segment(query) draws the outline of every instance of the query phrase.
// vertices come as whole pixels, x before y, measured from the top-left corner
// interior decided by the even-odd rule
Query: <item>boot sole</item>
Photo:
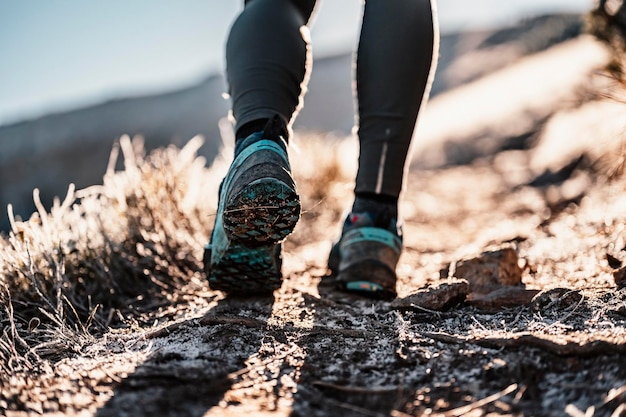
[[[234,243],[228,249],[218,261],[211,266],[212,251],[210,247],[205,247],[204,258],[205,271],[209,284],[212,289],[224,291],[233,294],[268,294],[281,287],[282,281],[280,247],[276,245],[252,248]]]
[[[401,252],[402,244],[399,238],[387,230],[373,227],[362,227],[347,232],[338,243],[333,246],[329,258],[328,265],[339,289],[345,291],[355,293],[370,298],[388,300],[395,298],[396,294],[395,289],[397,278],[395,270]]]
[[[299,219],[301,209],[299,196],[293,187],[275,178],[268,177],[259,179],[249,184],[229,200],[225,207],[223,218],[224,230],[231,241],[245,246],[252,247],[276,244],[285,239],[294,229]]]

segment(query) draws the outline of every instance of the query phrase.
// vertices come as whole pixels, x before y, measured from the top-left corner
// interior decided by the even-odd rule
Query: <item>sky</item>
[[[54,112],[77,108],[114,98],[153,93],[194,84],[214,73],[223,71],[223,51],[228,29],[242,7],[243,0],[123,0],[91,1],[65,0],[0,0],[0,126]],[[582,12],[592,7],[593,0],[438,0],[440,29],[443,33],[467,29],[500,26],[522,18],[546,12],[563,11]],[[349,50],[356,44],[361,12],[361,0],[321,0],[312,27],[313,56],[321,56]]]

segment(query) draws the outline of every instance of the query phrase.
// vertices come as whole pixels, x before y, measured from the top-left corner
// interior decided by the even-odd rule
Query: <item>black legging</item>
[[[431,0],[366,0],[356,62],[360,155],[355,192],[378,194],[398,197],[402,188],[405,164],[419,109],[428,94],[435,65],[433,58],[438,42],[438,37]],[[247,0],[244,9],[231,28],[226,48],[226,71],[237,129],[250,122],[280,115],[286,123],[292,123],[300,107],[311,61],[307,39],[303,35],[302,27],[307,25],[315,6],[316,0]]]

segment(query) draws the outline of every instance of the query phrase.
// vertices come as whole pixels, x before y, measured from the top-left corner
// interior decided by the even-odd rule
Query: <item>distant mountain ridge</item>
[[[147,150],[171,144],[181,146],[198,133],[206,138],[205,144],[200,152],[210,162],[217,153],[221,144],[218,121],[228,115],[229,103],[222,96],[227,89],[222,75],[213,75],[196,85],[175,91],[140,97],[122,98],[77,110],[47,115],[36,119],[0,127],[0,230],[8,229],[7,204],[12,203],[16,214],[26,218],[33,211],[32,190],[39,187],[44,203],[49,204],[54,196],[63,196],[69,183],[75,183],[78,188],[100,183],[105,170],[112,145],[122,134],[145,136]],[[431,96],[470,81],[509,64],[523,56],[537,52],[555,44],[579,35],[582,31],[582,20],[580,15],[564,14],[545,16],[525,20],[514,26],[497,30],[464,32],[446,35],[441,38],[440,55],[437,74]],[[350,53],[315,60],[304,107],[293,128],[323,131],[336,131],[348,135],[353,126],[354,102],[352,91],[353,57]]]

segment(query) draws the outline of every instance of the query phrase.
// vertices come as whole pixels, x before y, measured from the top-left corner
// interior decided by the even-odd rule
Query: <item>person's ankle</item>
[[[398,197],[384,194],[379,194],[367,192],[357,192],[355,195],[355,199],[352,208],[352,213],[361,213],[368,212],[376,218],[381,217],[386,217],[385,222],[398,219]]]
[[[262,139],[267,139],[275,141],[280,144],[283,140],[286,144],[288,141],[288,130],[283,120],[279,115],[276,115],[270,119],[257,119],[246,123],[238,129],[236,133],[235,150],[235,156],[239,154],[245,147],[257,141],[256,140],[246,141],[250,136],[256,133],[262,132]]]

